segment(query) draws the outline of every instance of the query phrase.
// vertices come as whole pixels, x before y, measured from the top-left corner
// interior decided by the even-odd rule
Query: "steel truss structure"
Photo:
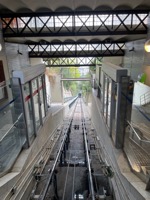
[[[51,36],[70,36],[103,35],[108,35],[131,34],[147,34],[147,22],[149,11],[147,10],[128,10],[124,11],[116,10],[117,11],[112,10],[112,11],[88,11],[83,12],[79,11],[42,13],[21,13],[1,14],[1,18],[3,30],[4,37],[28,37]]]
[[[49,43],[45,41],[46,42],[40,43],[28,44],[29,54],[30,57],[37,57],[48,58],[52,57],[56,58],[65,57],[95,57],[114,56],[123,56],[124,54],[125,43],[121,42],[115,42],[107,43],[103,42],[99,43],[98,42],[94,43],[92,42],[82,43],[76,42],[78,43],[64,43],[66,42],[60,43]]]
[[[97,64],[101,64],[102,58],[102,57],[75,57],[65,58],[65,57],[63,58],[51,58],[43,59],[47,67],[61,67],[65,66],[63,67],[79,66],[95,66]]]

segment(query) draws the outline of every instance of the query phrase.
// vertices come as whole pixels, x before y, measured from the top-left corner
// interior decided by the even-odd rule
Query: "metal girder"
[[[91,79],[89,78],[62,78],[61,81],[91,81]]]
[[[95,57],[97,58],[91,57],[72,57],[68,58],[53,58],[43,59],[47,67],[63,67],[78,66],[93,66],[97,64],[101,64],[102,58],[103,57]]]
[[[1,17],[2,24],[4,37],[29,37],[50,36],[71,36],[94,35],[108,35],[131,34],[147,34],[147,21],[149,13],[148,9],[145,11],[139,10],[128,10],[126,11],[97,11],[81,12],[77,12],[71,11],[73,12],[49,13],[30,13],[2,14]]]
[[[113,42],[107,43],[103,42],[99,43],[67,43],[47,43],[47,42],[43,44],[41,43],[28,44],[29,53],[29,57],[36,57],[49,58],[72,57],[95,57],[114,56],[124,56],[124,53],[125,43],[121,42]]]

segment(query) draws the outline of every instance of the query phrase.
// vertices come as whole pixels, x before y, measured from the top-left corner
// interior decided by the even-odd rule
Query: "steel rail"
[[[65,195],[67,183],[69,171],[70,167],[69,169],[69,162],[68,162],[66,175],[65,180],[65,182],[63,191],[62,200],[66,200],[64,199],[65,197]],[[69,160],[70,160],[72,153],[71,151],[69,154]]]
[[[75,185],[75,181],[76,169],[75,162],[74,164],[73,175],[72,184],[73,182],[72,191],[72,200],[74,200],[74,193]],[[76,154],[77,154],[76,152],[75,156],[76,158]],[[76,159],[75,158],[75,160],[76,160]]]
[[[60,148],[58,152],[53,166],[50,174],[45,188],[43,193],[42,194],[41,196],[40,194],[39,200],[44,200],[45,198],[50,185],[53,174],[58,161],[60,155],[65,142],[67,135],[67,131],[66,131],[64,136],[63,139],[62,143],[61,144]]]
[[[90,188],[91,196],[90,196],[92,200],[95,200],[95,195],[93,183],[91,169],[89,155],[88,150],[87,139],[85,127],[85,119],[83,122],[83,128],[84,140],[85,144],[86,156],[87,165],[89,177],[89,181],[90,185],[89,183]],[[81,105],[81,113],[83,113],[83,109]]]
[[[44,200],[48,191],[49,187],[50,186],[52,177],[57,164],[59,158],[61,154],[61,152],[67,137],[67,133],[69,129],[71,123],[71,119],[70,122],[68,126],[66,131],[65,132],[63,139],[58,152],[56,157],[55,161],[51,170],[51,172],[49,176],[45,187],[43,192],[41,193],[39,198],[38,199],[40,200]],[[75,107],[76,109],[76,106]]]

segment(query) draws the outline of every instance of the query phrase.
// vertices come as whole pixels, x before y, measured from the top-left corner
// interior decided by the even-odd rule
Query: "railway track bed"
[[[108,177],[104,175],[102,170],[104,163],[101,158],[99,149],[96,141],[96,137],[91,128],[91,122],[87,112],[84,112],[83,102],[81,98],[79,98],[76,103],[73,110],[71,115],[69,116],[67,120],[64,120],[64,124],[61,129],[61,133],[59,138],[55,145],[51,154],[47,162],[43,171],[35,174],[36,183],[32,191],[32,196],[31,194],[30,199],[37,200],[68,200],[83,199],[87,200],[106,199],[113,199],[111,195],[108,179]]]

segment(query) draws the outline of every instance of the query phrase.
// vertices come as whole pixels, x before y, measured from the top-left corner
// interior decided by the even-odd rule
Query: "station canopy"
[[[28,45],[29,53],[29,57],[41,57],[45,59],[51,58],[51,62],[56,58],[61,58],[62,60],[69,57],[74,58],[98,57],[111,56],[124,56],[125,42],[146,38],[148,27],[150,5],[150,1],[146,0],[134,0],[130,1],[122,0],[107,0],[106,2],[99,0],[57,0],[14,0],[16,1],[8,0],[0,0],[0,13],[4,38],[5,42],[12,42],[26,44]]]

